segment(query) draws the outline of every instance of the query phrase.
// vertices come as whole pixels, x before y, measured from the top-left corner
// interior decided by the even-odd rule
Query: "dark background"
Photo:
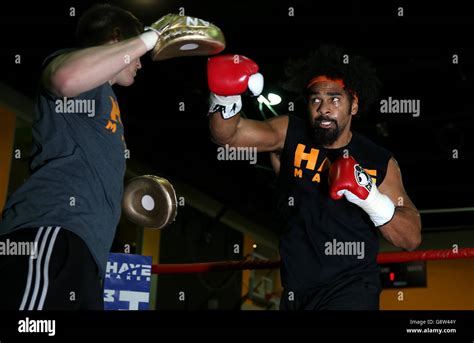
[[[264,94],[272,91],[281,95],[284,101],[274,109],[281,114],[287,114],[287,103],[294,100],[280,88],[278,83],[284,80],[285,60],[300,57],[324,43],[342,45],[349,55],[362,54],[373,62],[383,83],[381,98],[416,99],[421,100],[421,115],[416,118],[408,114],[380,114],[376,105],[367,116],[356,119],[354,128],[392,151],[400,164],[406,189],[419,210],[474,206],[470,194],[474,188],[471,165],[474,154],[472,135],[473,123],[473,57],[472,37],[474,19],[467,5],[460,1],[449,1],[440,5],[424,6],[408,2],[261,1],[127,1],[110,1],[131,11],[145,24],[150,24],[163,15],[184,8],[185,14],[203,18],[219,26],[226,36],[227,46],[224,52],[242,54],[252,58],[259,64],[266,83]],[[183,58],[154,63],[145,55],[135,84],[128,88],[115,87],[119,100],[125,128],[125,136],[132,158],[149,164],[163,176],[189,183],[257,222],[275,224],[273,188],[274,176],[266,154],[259,154],[258,168],[243,161],[218,161],[216,147],[210,140],[206,118],[207,106],[206,57]],[[18,1],[6,4],[0,13],[1,63],[1,81],[33,98],[44,58],[57,49],[75,46],[74,29],[79,16],[94,1],[69,1],[25,3]],[[456,227],[472,224],[472,212],[422,216],[425,229]],[[262,119],[254,99],[245,99],[244,110],[249,118]],[[14,54],[22,55],[21,66],[14,63]],[[300,108],[293,114],[305,116],[305,110]],[[452,63],[454,53],[459,56],[459,64]],[[185,103],[185,112],[179,112],[180,101]],[[403,7],[404,17],[397,16],[399,7]],[[458,149],[459,158],[453,158],[453,149]],[[75,8],[76,16],[69,16],[71,7]],[[294,8],[294,17],[288,16],[290,7]]]
[[[175,221],[170,228],[162,233],[160,243],[160,263],[194,263],[216,261],[243,260],[243,249],[234,250],[235,245],[243,247],[243,234],[223,224],[188,206],[181,209]],[[158,276],[158,288],[156,301],[160,310],[220,309],[240,310],[242,302],[242,289],[243,277],[241,271],[229,270],[206,273],[164,274]],[[179,297],[181,291],[184,298]]]

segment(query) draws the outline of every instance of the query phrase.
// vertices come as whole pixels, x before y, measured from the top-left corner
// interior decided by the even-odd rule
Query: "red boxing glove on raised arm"
[[[220,112],[226,120],[241,111],[242,103],[240,95],[248,90],[256,97],[263,91],[263,76],[258,71],[258,65],[253,61],[245,56],[237,55],[222,55],[209,58],[207,67],[208,85],[211,92],[211,103],[209,113]]]
[[[361,207],[369,216],[376,227],[381,226],[387,223],[393,218],[395,210],[395,206],[388,196],[379,192],[376,185],[362,167],[357,163],[353,157],[349,156],[347,157],[340,157],[333,162],[329,171],[329,191],[332,199],[337,200],[345,196],[347,200]]]

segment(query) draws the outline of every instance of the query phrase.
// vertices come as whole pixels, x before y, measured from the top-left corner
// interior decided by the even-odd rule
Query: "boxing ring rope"
[[[400,252],[384,253],[380,253],[377,258],[377,263],[381,264],[390,263],[398,263],[414,261],[429,260],[442,260],[453,259],[470,258],[474,257],[474,248],[463,248],[455,252],[451,249],[439,250],[424,250],[408,252]]]
[[[279,260],[268,261],[266,260],[255,260],[247,259],[249,260],[235,261],[228,261],[210,262],[200,263],[178,264],[160,264],[152,266],[152,274],[166,274],[189,273],[201,273],[215,271],[243,270],[266,269],[270,269],[279,268],[280,264]]]
[[[254,260],[249,259],[240,261],[227,261],[181,264],[160,264],[152,266],[152,274],[169,274],[192,273],[200,273],[216,271],[243,270],[266,269],[272,269],[279,268],[280,264],[280,260]],[[397,263],[426,260],[440,260],[455,259],[470,258],[474,257],[474,248],[462,248],[455,252],[451,249],[439,250],[426,250],[407,252],[397,252],[379,253],[377,259],[377,263],[381,264],[392,263]]]

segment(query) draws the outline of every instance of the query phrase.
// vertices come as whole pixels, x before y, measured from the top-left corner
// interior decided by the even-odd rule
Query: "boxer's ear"
[[[352,97],[351,104],[351,115],[356,115],[358,112],[359,106],[359,102],[358,97],[355,93],[351,93],[351,99]]]

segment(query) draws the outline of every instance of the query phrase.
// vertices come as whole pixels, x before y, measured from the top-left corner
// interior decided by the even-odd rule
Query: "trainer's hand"
[[[258,66],[255,62],[248,58],[240,55],[221,55],[208,59],[207,71],[208,79],[208,85],[211,92],[209,113],[220,112],[225,120],[239,113],[242,107],[241,94],[249,90],[253,96],[257,96],[262,92],[264,83],[263,76],[258,71]]]
[[[393,218],[395,211],[395,206],[388,196],[379,192],[376,185],[362,167],[357,163],[353,157],[349,156],[347,157],[340,157],[333,162],[329,171],[329,189],[331,198],[337,200],[345,196],[348,201],[357,205],[363,209],[369,216],[376,227],[384,225]]]

